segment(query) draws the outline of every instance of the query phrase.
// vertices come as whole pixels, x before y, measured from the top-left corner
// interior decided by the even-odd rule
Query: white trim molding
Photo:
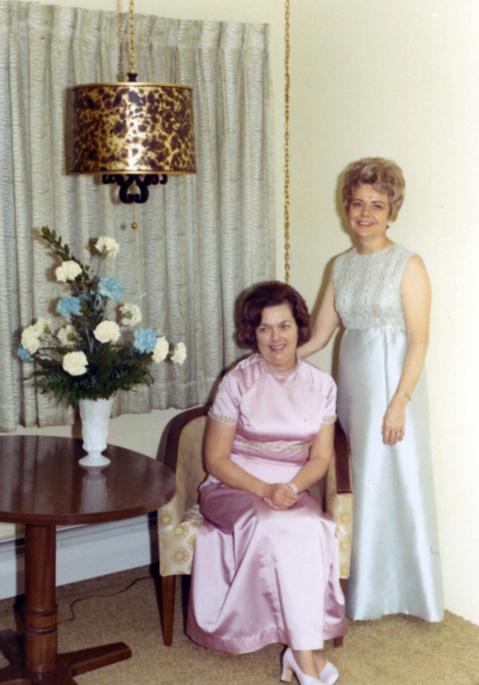
[[[142,516],[111,523],[63,527],[57,529],[57,586],[150,564],[158,560],[157,532],[154,514]],[[24,540],[20,538],[0,539],[0,599],[13,597],[24,592]]]

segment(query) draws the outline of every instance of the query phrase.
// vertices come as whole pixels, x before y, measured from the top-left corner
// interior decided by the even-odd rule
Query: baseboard
[[[68,583],[117,572],[156,562],[158,558],[155,515],[143,516],[111,523],[65,527],[57,530],[57,586]],[[11,597],[24,592],[24,541],[20,539],[0,540],[0,599]]]

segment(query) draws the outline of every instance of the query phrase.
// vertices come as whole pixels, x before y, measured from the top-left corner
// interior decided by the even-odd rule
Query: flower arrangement
[[[23,329],[17,353],[22,361],[34,363],[33,377],[41,393],[49,393],[73,406],[81,399],[107,399],[119,390],[128,390],[139,384],[151,384],[153,379],[149,370],[151,362],[158,363],[168,359],[177,364],[182,364],[186,357],[186,346],[181,342],[172,347],[164,336],[157,337],[151,328],[137,328],[143,317],[137,304],[119,303],[125,288],[118,279],[93,273],[88,264],[84,264],[72,254],[69,247],[57,234],[46,226],[41,229],[41,236],[60,263],[55,270],[56,281],[68,285],[70,294],[59,299],[55,310],[66,321],[57,329],[46,319],[40,319]],[[112,237],[103,236],[97,239],[94,247],[99,261],[117,256],[120,246]],[[107,317],[106,310],[109,301],[118,303],[117,321]]]

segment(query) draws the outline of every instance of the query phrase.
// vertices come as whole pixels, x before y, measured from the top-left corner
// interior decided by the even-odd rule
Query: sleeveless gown
[[[345,629],[344,600],[339,582],[339,554],[335,524],[308,492],[303,492],[297,504],[285,511],[275,510],[252,493],[231,488],[210,475],[200,488],[200,508],[206,519],[197,533],[193,563],[187,629],[189,637],[207,648],[236,653],[252,652],[268,644],[279,642],[300,650],[320,649],[324,640],[342,635]],[[211,419],[237,426],[231,458],[244,469],[267,482],[289,482],[308,459],[310,445],[322,424],[334,422],[336,388],[331,376],[300,360],[292,372],[277,375],[257,353],[238,363],[222,380],[210,413]]]
[[[381,430],[384,413],[398,385],[408,344],[401,300],[401,280],[405,265],[412,253],[396,244],[370,255],[361,255],[354,248],[336,258],[333,268],[335,306],[345,328],[341,342],[338,373],[338,417],[350,443],[354,504],[354,522],[351,573],[348,590],[347,615],[360,621],[397,613],[414,615],[429,621],[440,621],[443,616],[441,577],[430,454],[426,379],[423,373],[407,406],[405,438],[394,446],[384,445]]]

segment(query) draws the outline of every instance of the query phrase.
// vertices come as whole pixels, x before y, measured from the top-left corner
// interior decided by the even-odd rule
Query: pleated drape
[[[45,224],[56,230],[82,260],[89,259],[88,241],[99,235],[111,235],[119,242],[121,251],[107,273],[118,277],[126,287],[125,301],[140,305],[144,323],[174,342],[186,341],[189,359],[182,368],[164,364],[154,368],[155,385],[119,395],[115,402],[115,414],[145,412],[152,408],[185,407],[205,400],[218,373],[238,355],[233,336],[233,304],[239,292],[253,282],[271,277],[274,272],[274,245],[272,107],[269,59],[269,33],[266,25],[174,20],[150,16],[136,16],[138,81],[179,82],[193,87],[198,174],[171,178],[166,186],[152,188],[148,203],[135,209],[114,201],[112,186],[102,186],[100,178],[66,175],[65,132],[68,128],[68,87],[79,83],[124,80],[127,67],[127,16],[112,13],[0,0],[0,185],[0,431],[13,430],[18,423],[30,426],[68,423],[72,414],[52,398],[38,395],[33,385],[23,380],[29,369],[14,356],[21,328],[39,317],[53,316],[55,300],[64,293],[52,277],[52,259],[38,239],[38,229]],[[140,227],[136,232],[129,227],[134,220]]]

